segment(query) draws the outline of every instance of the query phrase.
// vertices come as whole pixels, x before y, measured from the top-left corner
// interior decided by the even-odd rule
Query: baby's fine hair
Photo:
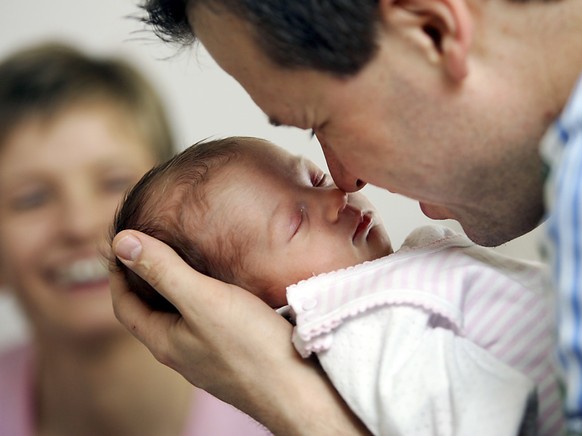
[[[12,132],[29,119],[37,118],[44,121],[58,115],[63,110],[78,104],[102,104],[113,109],[121,110],[126,116],[128,122],[134,123],[137,132],[143,140],[145,145],[151,148],[158,162],[164,162],[176,153],[169,123],[161,98],[149,81],[132,65],[117,57],[99,57],[87,55],[74,47],[57,41],[40,44],[20,49],[0,61],[0,144],[4,143]]]
[[[208,209],[209,194],[206,188],[210,179],[230,161],[237,158],[240,141],[246,139],[241,137],[231,137],[226,139],[198,142],[164,163],[153,168],[127,193],[116,214],[113,225],[111,239],[118,233],[126,229],[134,229],[149,235],[167,244],[192,267],[204,274],[227,282],[234,283],[240,261],[239,247],[233,241],[232,229],[222,229],[212,233],[217,235],[210,246],[203,246],[196,238],[197,232],[206,232],[210,230],[197,225]],[[144,280],[116,259],[113,268],[123,273],[129,288],[154,309],[168,311],[175,311],[174,307]],[[218,228],[221,223],[212,223],[214,228]]]

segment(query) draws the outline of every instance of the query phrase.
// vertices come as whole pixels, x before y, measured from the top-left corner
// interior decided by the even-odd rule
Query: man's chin
[[[419,202],[420,209],[424,215],[431,219],[436,220],[454,219],[452,213],[445,207],[431,204],[427,203]]]
[[[508,242],[531,231],[541,223],[543,216],[543,208],[531,207],[526,210],[522,209],[510,208],[503,214],[499,212],[503,209],[492,207],[478,210],[458,209],[453,213],[448,207],[419,202],[420,208],[424,215],[433,220],[453,219],[459,223],[467,237],[480,246],[495,247]],[[491,210],[496,213],[486,213]]]
[[[462,228],[464,234],[476,244],[489,247],[498,245],[506,241],[505,238],[485,230],[490,228],[487,226],[481,227],[482,222],[475,222],[464,216],[464,219],[460,220],[454,217],[453,213],[447,207],[432,204],[419,202],[420,209],[424,215],[433,220],[446,220],[451,219],[457,221]]]

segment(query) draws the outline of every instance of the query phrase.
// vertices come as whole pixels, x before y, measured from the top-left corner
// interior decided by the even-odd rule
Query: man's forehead
[[[265,57],[260,49],[253,36],[251,25],[245,22],[240,18],[225,10],[219,9],[205,4],[194,7],[189,7],[187,11],[188,20],[198,39],[202,44],[210,53],[214,57],[218,56],[220,59],[220,64],[232,59],[253,61],[257,57]],[[252,52],[256,57],[248,59],[243,55],[247,52]]]

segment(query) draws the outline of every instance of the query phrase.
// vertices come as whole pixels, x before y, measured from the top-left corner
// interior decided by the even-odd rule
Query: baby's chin
[[[372,260],[392,254],[394,251],[392,247],[391,241],[383,225],[379,224],[372,227],[368,235],[367,240],[368,244],[373,247],[373,253],[368,260]]]
[[[275,309],[279,308],[283,306],[287,305],[286,291],[287,285],[279,285],[263,290],[254,292],[252,293],[258,297],[271,307]],[[290,283],[289,285],[294,284]]]

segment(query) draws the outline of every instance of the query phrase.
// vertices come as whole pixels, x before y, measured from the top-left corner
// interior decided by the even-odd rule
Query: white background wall
[[[308,133],[292,128],[275,128],[269,125],[266,118],[235,81],[221,71],[203,49],[187,50],[179,54],[175,48],[165,45],[138,21],[130,17],[140,14],[136,0],[0,0],[0,59],[24,46],[52,39],[70,42],[94,54],[118,54],[136,63],[154,83],[163,96],[175,130],[178,144],[183,147],[204,138],[215,136],[244,135],[264,137],[297,153],[305,154],[325,169],[325,164],[317,141],[310,138]],[[430,222],[420,212],[415,202],[373,187],[368,187],[364,190],[380,210],[395,247],[399,246],[408,232],[419,225]],[[0,294],[0,347],[24,337],[26,330],[12,300]],[[511,255],[537,260],[536,240],[540,231],[538,230],[498,249]],[[458,229],[455,223],[449,222],[452,227]]]

